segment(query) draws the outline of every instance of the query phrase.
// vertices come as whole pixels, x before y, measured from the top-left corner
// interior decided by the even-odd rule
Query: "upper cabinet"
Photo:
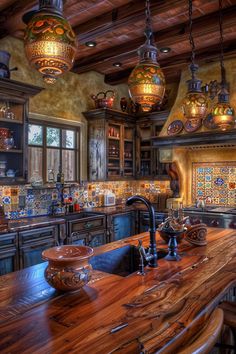
[[[23,183],[27,182],[27,138],[29,98],[40,92],[42,88],[7,79],[0,79],[0,184],[10,184]]]
[[[152,136],[158,136],[161,129],[168,116],[168,111],[157,112],[151,113],[137,117],[122,112],[109,109],[96,109],[83,113],[88,121],[88,175],[90,181],[117,180],[138,178],[146,179],[150,178],[169,179],[164,163],[159,163],[159,153],[158,149],[153,149],[152,140]]]
[[[96,109],[83,113],[88,120],[88,175],[90,181],[94,181],[111,180],[133,178],[135,177],[135,119],[126,113],[108,109]]]

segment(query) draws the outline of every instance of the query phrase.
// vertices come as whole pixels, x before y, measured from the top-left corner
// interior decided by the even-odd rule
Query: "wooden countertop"
[[[43,274],[45,263],[0,277],[0,353],[56,353],[102,354],[111,353],[175,353],[178,346],[192,334],[190,328],[197,330],[204,320],[217,305],[220,300],[230,288],[236,286],[236,231],[229,229],[220,229],[208,228],[208,245],[204,247],[193,247],[183,240],[179,250],[182,254],[182,260],[178,262],[169,262],[163,259],[159,260],[159,267],[155,269],[147,269],[146,276],[141,276],[135,273],[125,278],[93,270],[93,276],[91,282],[81,290],[71,293],[59,294],[45,282]],[[137,240],[142,237],[145,245],[149,243],[149,238],[146,233],[102,246],[95,250],[95,255],[130,244],[137,245]],[[157,236],[159,249],[167,246]]]

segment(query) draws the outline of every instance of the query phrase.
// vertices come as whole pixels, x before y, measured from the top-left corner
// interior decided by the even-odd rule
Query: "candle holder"
[[[183,230],[178,232],[168,230],[164,230],[169,236],[168,251],[168,255],[164,258],[169,261],[177,261],[181,260],[181,258],[178,253],[178,246],[176,238],[182,233],[183,233]]]

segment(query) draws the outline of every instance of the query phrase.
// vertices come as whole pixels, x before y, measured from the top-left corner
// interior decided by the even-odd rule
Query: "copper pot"
[[[79,289],[88,283],[91,278],[91,274],[92,266],[88,262],[89,258],[93,255],[93,248],[85,246],[67,245],[63,245],[56,247],[50,248],[42,252],[42,258],[49,262],[44,274],[47,282],[53,287],[58,290],[63,291],[73,291]]]
[[[5,147],[5,139],[10,137],[10,130],[7,128],[0,128],[0,149],[4,149]]]
[[[112,108],[113,106],[115,94],[114,91],[110,90],[109,90],[105,92],[100,92],[96,95],[91,95],[91,98],[94,100],[95,104],[95,108]],[[109,93],[109,97],[108,95]]]

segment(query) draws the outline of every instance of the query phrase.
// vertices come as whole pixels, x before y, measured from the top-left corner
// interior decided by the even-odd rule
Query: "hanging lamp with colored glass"
[[[139,64],[134,68],[129,77],[128,81],[129,93],[132,100],[136,103],[140,104],[143,111],[146,112],[151,110],[153,105],[162,102],[164,96],[165,90],[165,78],[163,73],[157,61],[157,48],[153,42],[152,38],[153,36],[151,25],[150,4],[148,0],[146,2],[146,27],[145,32],[146,40],[145,44],[141,46],[138,50],[139,60]]]
[[[70,70],[73,65],[76,51],[76,37],[68,21],[63,16],[63,0],[39,0],[39,10],[26,13],[23,17],[23,20],[27,25],[25,32],[24,40],[26,56],[30,64],[43,75],[44,81],[48,83],[54,83],[58,76]]]
[[[206,95],[202,91],[201,87],[202,81],[196,77],[196,73],[198,69],[198,65],[195,62],[195,46],[193,37],[192,32],[192,0],[189,0],[189,26],[190,28],[189,37],[191,48],[191,63],[189,67],[191,74],[191,79],[187,81],[188,90],[186,95],[182,103],[182,107],[185,118],[192,122],[196,123],[197,121],[202,119],[206,116],[208,107],[208,99]]]
[[[220,38],[220,42],[221,52],[220,56],[221,76],[221,87],[220,91],[218,95],[218,100],[217,104],[213,107],[212,112],[212,118],[214,125],[218,128],[223,131],[233,128],[235,124],[234,111],[229,102],[229,97],[230,97],[226,81],[226,74],[224,64],[223,41],[223,37],[222,4],[222,0],[219,0],[219,18]]]

